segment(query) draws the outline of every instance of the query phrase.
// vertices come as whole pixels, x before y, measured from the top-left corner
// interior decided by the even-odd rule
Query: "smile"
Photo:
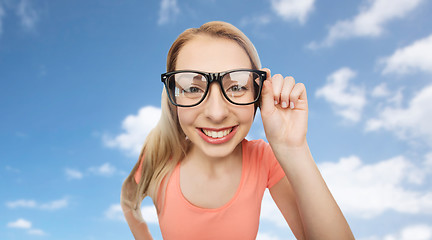
[[[215,144],[221,144],[227,142],[236,134],[238,127],[238,125],[235,126],[226,128],[215,129],[205,128],[207,129],[201,128],[197,128],[198,132],[202,139],[208,143]]]
[[[214,131],[203,129],[202,130],[202,131],[206,136],[214,138],[221,138],[227,136],[233,129],[234,128],[229,128],[231,129],[228,129],[220,131]]]

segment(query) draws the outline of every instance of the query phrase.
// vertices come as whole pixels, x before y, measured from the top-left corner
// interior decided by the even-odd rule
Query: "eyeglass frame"
[[[221,89],[222,94],[225,98],[227,100],[231,103],[237,105],[248,105],[256,103],[260,98],[264,81],[267,79],[267,74],[265,71],[254,69],[235,69],[227,71],[212,73],[194,70],[181,70],[163,73],[161,75],[161,81],[164,85],[169,99],[172,104],[179,107],[193,107],[199,105],[206,98],[209,91],[210,86],[212,82],[218,82]],[[194,73],[203,75],[207,81],[207,85],[204,94],[201,99],[196,103],[192,105],[183,105],[175,103],[171,96],[170,90],[168,85],[166,81],[171,76],[178,73]],[[222,80],[224,76],[230,73],[237,72],[241,71],[247,71],[257,73],[260,79],[260,83],[257,95],[253,102],[247,103],[237,103],[231,100],[227,95],[223,88]]]

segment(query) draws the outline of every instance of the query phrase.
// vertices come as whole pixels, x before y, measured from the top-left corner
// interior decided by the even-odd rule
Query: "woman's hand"
[[[282,146],[285,147],[300,147],[306,145],[306,140],[308,113],[308,106],[305,86],[301,83],[296,84],[294,78],[290,77],[283,78],[281,74],[277,74],[272,77],[269,69],[265,68],[262,70],[267,72],[267,79],[264,83],[260,109],[265,132],[268,142],[274,147]]]
[[[281,210],[284,215],[293,214],[294,211],[288,210],[287,205],[294,193],[296,205],[290,207],[293,209],[297,208],[299,217],[294,217],[302,222],[294,228],[300,238],[313,239],[355,239],[347,222],[326,185],[314,161],[306,141],[308,107],[305,86],[300,83],[295,84],[293,77],[283,77],[277,74],[271,78],[270,69],[262,69],[267,72],[268,76],[264,84],[262,95],[261,112],[265,133],[275,155],[286,175],[288,181],[270,190],[278,206],[285,206]]]

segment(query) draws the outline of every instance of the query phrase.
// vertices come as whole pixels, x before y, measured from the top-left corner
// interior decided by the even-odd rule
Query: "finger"
[[[267,68],[262,68],[261,70],[266,72],[266,77],[265,81],[271,81],[271,70]]]
[[[268,80],[266,80],[265,82],[264,80],[261,96],[261,102],[260,107],[262,115],[265,111],[270,111],[275,107],[274,103],[274,99],[272,82]]]
[[[271,76],[271,70],[267,68],[263,68],[259,70],[264,71],[267,73],[267,81]]]
[[[261,101],[260,108],[264,108],[265,109],[264,105],[267,105],[271,107],[270,104],[274,106],[273,89],[271,79],[271,70],[267,68],[262,68],[261,70],[266,72],[267,77],[263,83],[263,86],[261,94]],[[273,109],[271,108],[266,108],[269,109]]]
[[[283,78],[281,74],[275,74],[271,79],[272,84],[273,88],[274,102],[275,105],[279,103],[280,103],[280,95],[282,90],[283,82]]]
[[[295,84],[295,81],[293,77],[289,76],[290,77],[286,77],[283,82],[283,85],[280,97],[281,99],[281,104],[282,108],[287,108],[289,105],[290,101],[289,97],[291,92],[292,91]]]
[[[307,100],[306,90],[304,84],[302,83],[298,83],[296,84],[295,84],[290,94],[289,98],[290,104],[290,108],[293,109],[294,109],[297,104],[298,104],[299,100]]]

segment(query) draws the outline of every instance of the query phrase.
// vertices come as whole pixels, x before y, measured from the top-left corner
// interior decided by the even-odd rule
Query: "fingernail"
[[[290,108],[293,109],[294,109],[294,103],[292,102],[290,102]]]
[[[275,100],[274,103],[276,106],[278,103],[278,101]]]
[[[282,102],[282,108],[287,108],[287,103],[286,102]]]

